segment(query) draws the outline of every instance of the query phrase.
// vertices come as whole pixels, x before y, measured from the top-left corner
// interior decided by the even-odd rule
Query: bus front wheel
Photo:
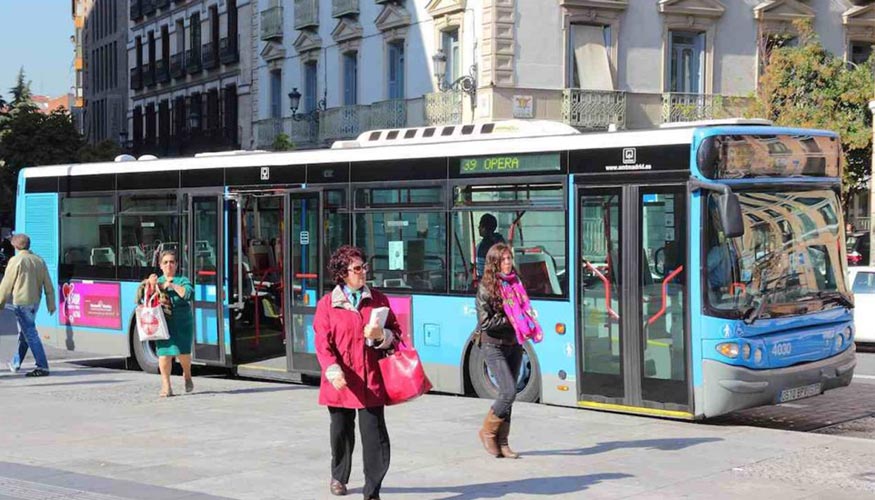
[[[480,347],[475,344],[471,348],[468,363],[468,372],[471,384],[477,396],[484,399],[496,399],[498,394],[498,388],[494,377],[487,367],[484,354]],[[517,392],[516,401],[527,402],[538,402],[540,394],[540,372],[536,358],[533,354],[531,344],[527,342],[524,346],[524,353],[522,359],[522,364],[517,381]]]
[[[147,373],[154,374],[159,373],[158,361],[158,357],[155,350],[155,342],[140,342],[136,331],[132,331],[131,338],[132,350],[136,361],[142,371]]]

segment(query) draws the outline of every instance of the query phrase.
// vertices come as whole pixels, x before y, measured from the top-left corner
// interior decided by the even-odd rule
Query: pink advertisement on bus
[[[113,329],[121,329],[120,290],[120,283],[97,283],[89,281],[72,281],[62,285],[59,294],[59,313],[61,324],[65,325]]]

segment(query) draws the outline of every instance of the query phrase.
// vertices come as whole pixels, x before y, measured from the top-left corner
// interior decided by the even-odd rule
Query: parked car
[[[857,266],[849,269],[849,279],[854,297],[855,306],[854,311],[855,333],[855,341],[859,343],[875,342],[875,267],[869,266]]]
[[[861,231],[849,234],[846,238],[847,260],[849,266],[855,266],[868,265],[870,256],[870,236],[868,231]]]

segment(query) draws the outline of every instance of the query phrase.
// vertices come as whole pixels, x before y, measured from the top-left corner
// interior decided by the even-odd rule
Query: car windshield
[[[840,242],[839,201],[835,193],[831,190],[768,192],[738,191],[746,231],[742,237],[726,239],[721,231],[714,194],[709,197],[709,215],[704,234],[707,248],[705,289],[710,310],[718,315],[754,321],[760,318],[793,315],[836,307],[850,306],[850,296],[845,278]]]

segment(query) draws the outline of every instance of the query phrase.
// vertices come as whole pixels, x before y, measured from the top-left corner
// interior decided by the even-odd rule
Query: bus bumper
[[[741,409],[779,403],[784,390],[807,387],[819,383],[823,391],[850,385],[856,363],[854,343],[843,352],[823,360],[778,369],[756,370],[724,364],[713,360],[703,360],[703,409],[697,413],[704,413],[704,417],[712,417]]]

